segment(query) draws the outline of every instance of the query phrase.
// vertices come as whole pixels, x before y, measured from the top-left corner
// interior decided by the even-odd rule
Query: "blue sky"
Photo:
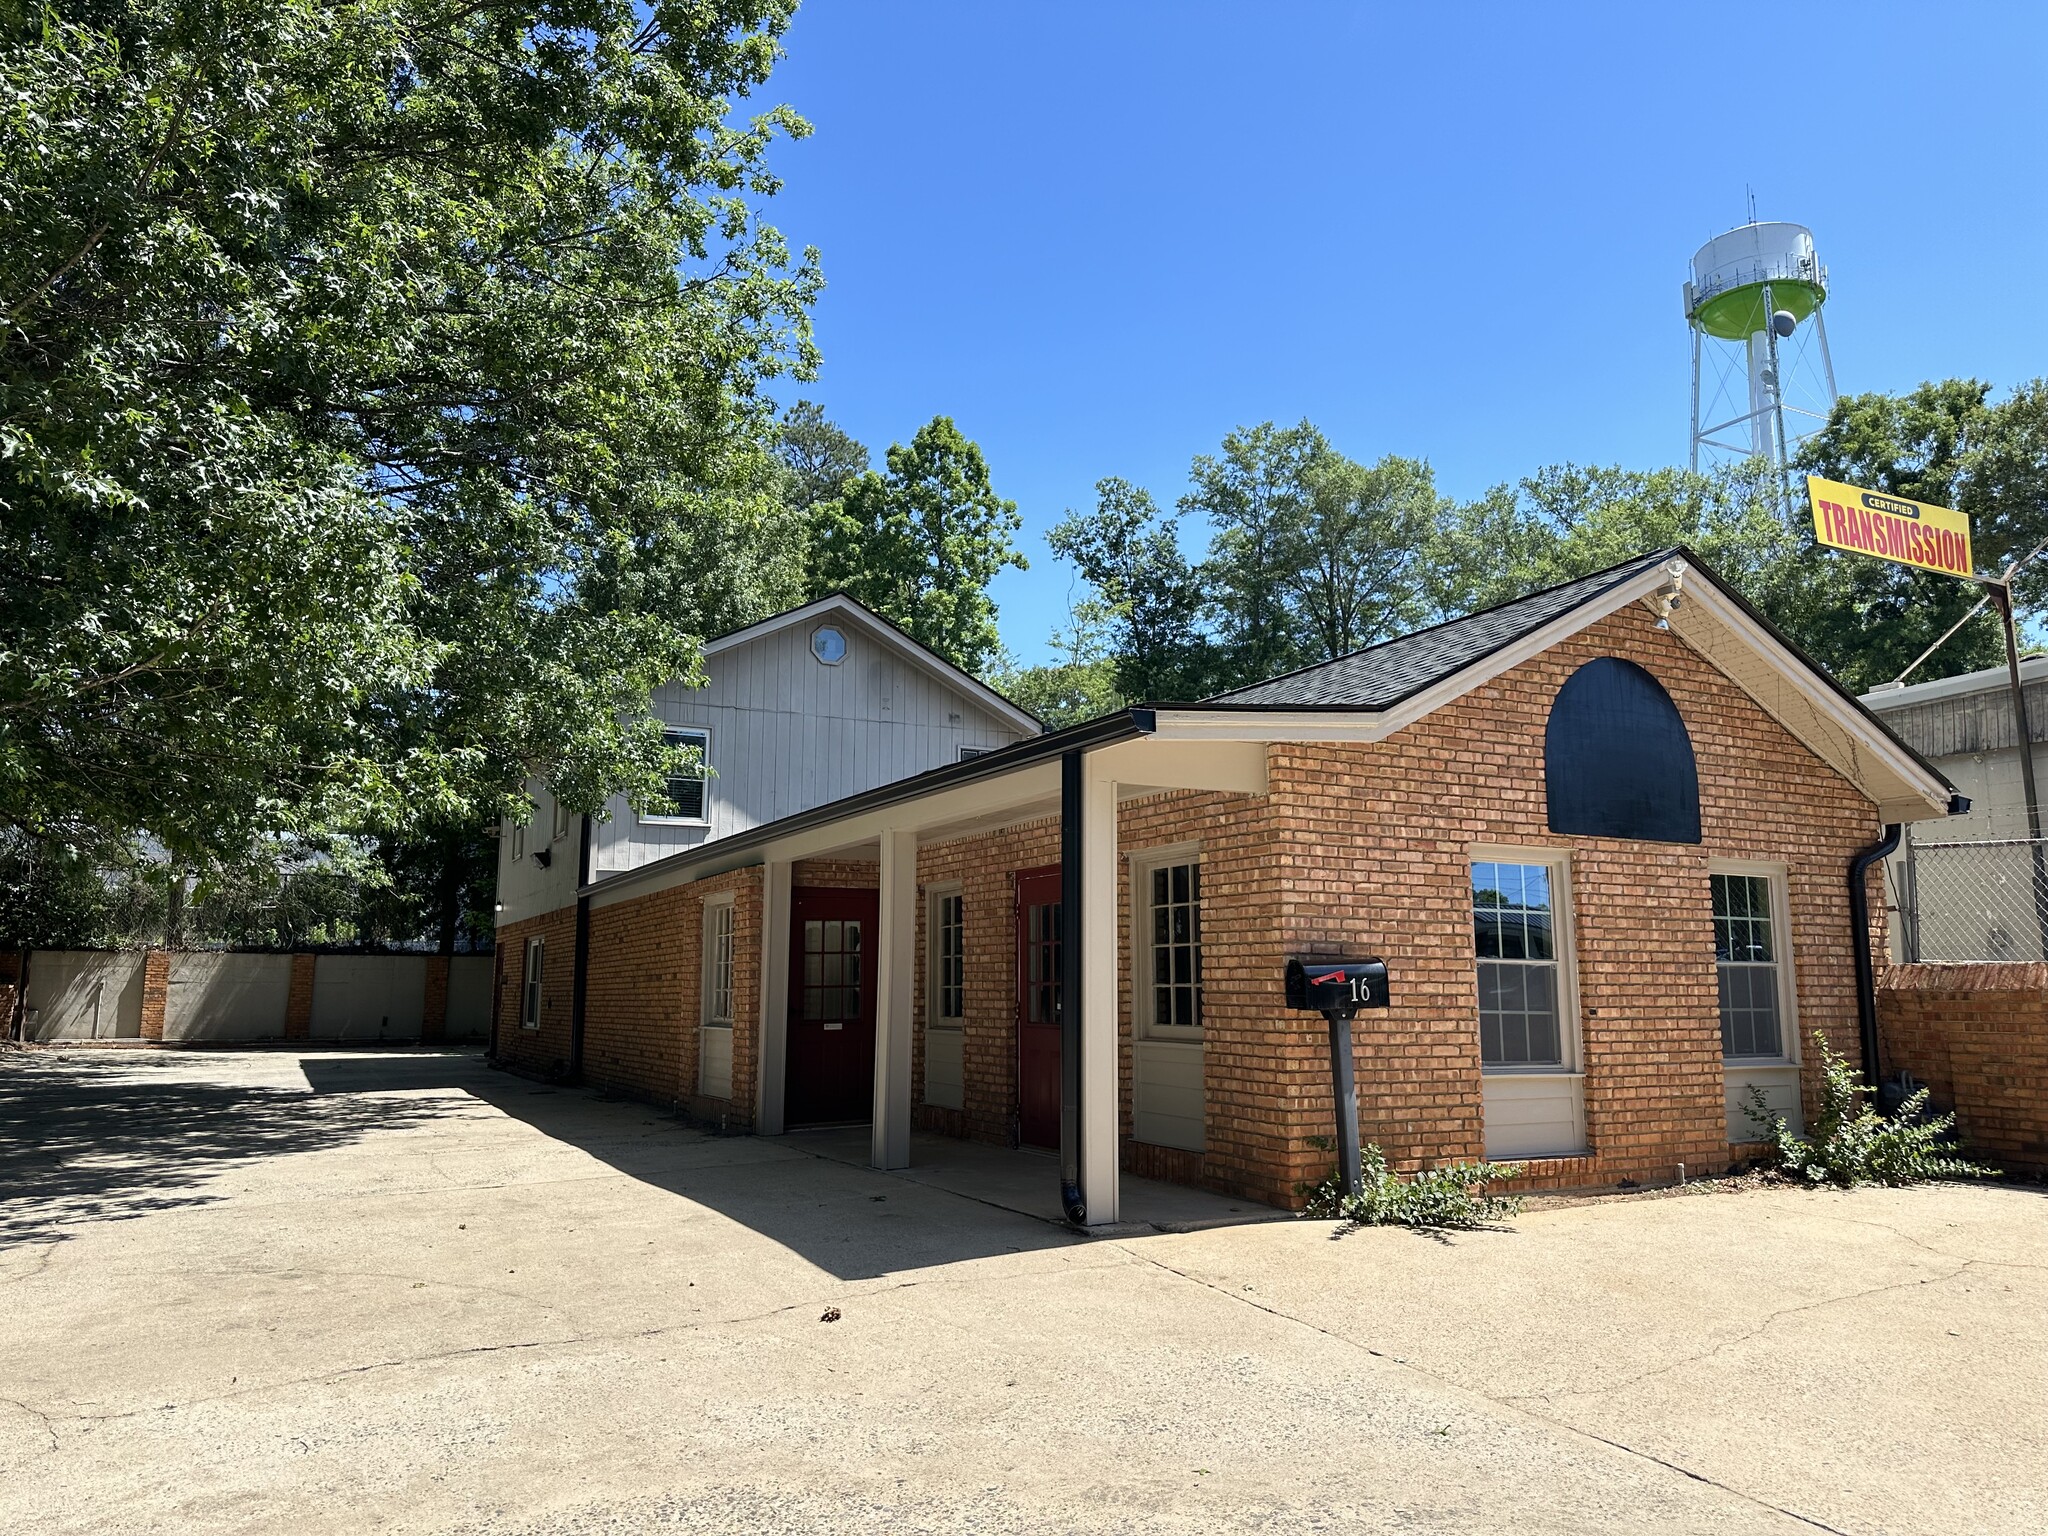
[[[824,372],[804,391],[877,453],[943,412],[987,450],[997,490],[1019,504],[1031,570],[998,578],[1004,637],[1021,657],[1038,660],[1070,597],[1070,574],[1043,548],[1042,533],[1110,473],[1141,482],[1167,506],[1185,489],[1188,462],[1238,424],[1309,417],[1352,457],[1426,456],[1447,493],[1466,496],[1550,462],[1681,463],[1687,451],[1689,348],[1679,289],[1698,244],[1745,219],[1748,187],[1760,216],[1809,224],[1833,279],[1827,325],[1842,390],[1896,390],[1933,376],[1976,375],[2004,386],[2048,371],[2047,7],[1805,5],[1775,12],[1633,5],[1054,4],[813,0],[800,11],[767,94],[808,116],[816,134],[776,154],[786,184],[769,215],[795,243],[819,246],[828,286],[815,316]]]

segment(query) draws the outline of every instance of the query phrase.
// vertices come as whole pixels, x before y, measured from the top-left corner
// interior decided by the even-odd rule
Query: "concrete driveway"
[[[2019,1188],[1693,1194],[1531,1212],[1514,1229],[1444,1239],[1292,1221],[1095,1241],[949,1191],[819,1158],[787,1143],[702,1137],[660,1113],[492,1073],[467,1054],[106,1052],[0,1057],[0,1531],[18,1532],[1298,1532],[2041,1532],[2048,1522],[2048,1198]]]

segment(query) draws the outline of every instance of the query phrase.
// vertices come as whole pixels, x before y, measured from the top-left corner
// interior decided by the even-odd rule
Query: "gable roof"
[[[740,647],[777,632],[827,618],[852,622],[856,627],[1029,736],[1046,730],[1040,719],[922,644],[844,592],[834,592],[814,601],[761,620],[707,641],[701,649],[706,659]]]
[[[1925,819],[1945,814],[1952,804],[1953,784],[1686,548],[1675,545],[1511,602],[1200,702],[1154,706],[1157,735],[1193,740],[1382,740],[1582,629],[1638,601],[1662,613],[1658,595],[1680,582],[1683,600],[1664,618],[1667,627],[1798,739],[1875,802],[1885,822]]]
[[[1676,557],[1692,558],[1676,547],[1638,557],[1619,566],[1384,642],[1330,661],[1313,665],[1207,699],[1205,705],[1383,709],[1401,702],[1527,636],[1562,616]]]

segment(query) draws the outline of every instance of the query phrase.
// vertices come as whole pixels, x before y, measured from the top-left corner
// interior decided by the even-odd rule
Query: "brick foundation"
[[[1890,967],[1880,974],[1878,986],[1881,1061],[1887,1077],[1904,1070],[1929,1088],[1932,1101],[1956,1111],[1958,1131],[1970,1153],[2009,1171],[2048,1176],[2048,965],[2038,963],[1962,965],[1913,964]]]

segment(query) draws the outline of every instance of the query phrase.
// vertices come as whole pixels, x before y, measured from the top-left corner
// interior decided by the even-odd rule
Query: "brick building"
[[[1391,997],[1354,1026],[1360,1129],[1401,1167],[1484,1155],[1526,1162],[1525,1187],[1590,1187],[1726,1167],[1749,1134],[1736,1105],[1752,1083],[1795,1118],[1815,1089],[1800,1043],[1818,1029],[1853,1058],[1874,1025],[1868,999],[1867,893],[1886,826],[1948,814],[1952,788],[1684,551],[1673,550],[1200,704],[1141,707],[887,781],[577,885],[573,904],[512,914],[501,928],[494,1050],[505,1062],[680,1106],[724,1128],[774,1135],[801,1125],[869,1121],[876,1166],[907,1166],[913,1129],[1055,1151],[1067,1206],[1090,1223],[1116,1220],[1121,1169],[1283,1205],[1328,1169],[1333,1121],[1329,1048],[1322,1018],[1285,1008],[1281,980],[1289,955],[1384,959]]]

